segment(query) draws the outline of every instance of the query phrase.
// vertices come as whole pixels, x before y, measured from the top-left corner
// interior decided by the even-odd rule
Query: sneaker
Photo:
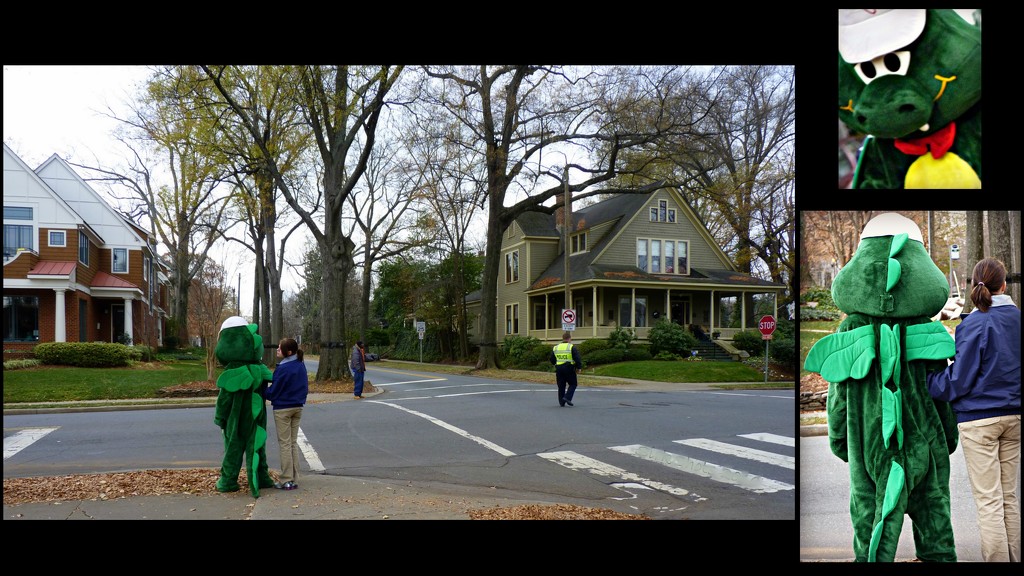
[[[293,490],[298,488],[297,484],[293,482],[290,481],[285,483],[284,484],[281,489],[286,490]]]
[[[566,399],[565,402],[568,406],[574,406],[574,405],[570,400]]]
[[[566,402],[565,402],[564,398],[560,398],[559,401],[559,405],[562,407],[564,407]]]

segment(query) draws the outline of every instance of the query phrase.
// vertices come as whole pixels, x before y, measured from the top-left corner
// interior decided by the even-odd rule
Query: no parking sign
[[[572,309],[563,309],[561,313],[563,329],[563,331],[574,331],[575,327],[576,319],[576,312]]]

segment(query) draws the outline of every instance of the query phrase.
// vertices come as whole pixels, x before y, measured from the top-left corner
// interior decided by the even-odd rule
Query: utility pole
[[[569,261],[570,253],[569,237],[572,218],[570,193],[568,181],[568,166],[566,163],[563,174],[564,192],[563,223],[564,251],[564,283],[565,281],[564,294],[565,302],[564,309],[572,309],[570,283],[570,265]]]

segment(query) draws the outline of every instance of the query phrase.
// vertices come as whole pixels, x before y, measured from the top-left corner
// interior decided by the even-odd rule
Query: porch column
[[[747,319],[746,306],[747,292],[741,291],[740,295],[741,299],[741,330],[744,331],[746,330],[746,317]]]
[[[666,317],[669,322],[672,322],[671,313],[670,298],[671,288],[666,291],[665,303]]]
[[[133,316],[132,305],[133,299],[129,298],[124,298],[124,325],[125,323],[124,330],[131,339],[132,344],[135,344],[133,329]]]
[[[635,288],[631,288],[631,297],[630,320],[630,327],[636,329],[636,321],[635,298]]]
[[[545,309],[544,328],[545,332],[544,333],[544,337],[546,340],[548,336],[550,312],[549,309],[548,294],[545,294],[544,299],[545,297]]]
[[[58,288],[53,290],[55,291],[55,331],[54,342],[66,342],[66,322],[65,301],[66,289],[62,288]]]
[[[712,289],[710,293],[710,318],[709,335],[714,333],[715,309],[714,310],[715,296],[715,291]]]
[[[601,319],[598,307],[598,299],[597,288],[595,285],[592,289],[592,312],[593,316],[592,327],[592,337],[597,338],[597,326]]]

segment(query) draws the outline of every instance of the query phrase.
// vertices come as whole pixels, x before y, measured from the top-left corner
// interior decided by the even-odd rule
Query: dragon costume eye
[[[889,75],[898,75],[905,76],[909,67],[910,59],[910,51],[898,51],[889,53],[875,58],[869,61],[862,62],[854,65],[854,69],[858,75],[865,84],[869,84],[873,81],[881,77]]]

